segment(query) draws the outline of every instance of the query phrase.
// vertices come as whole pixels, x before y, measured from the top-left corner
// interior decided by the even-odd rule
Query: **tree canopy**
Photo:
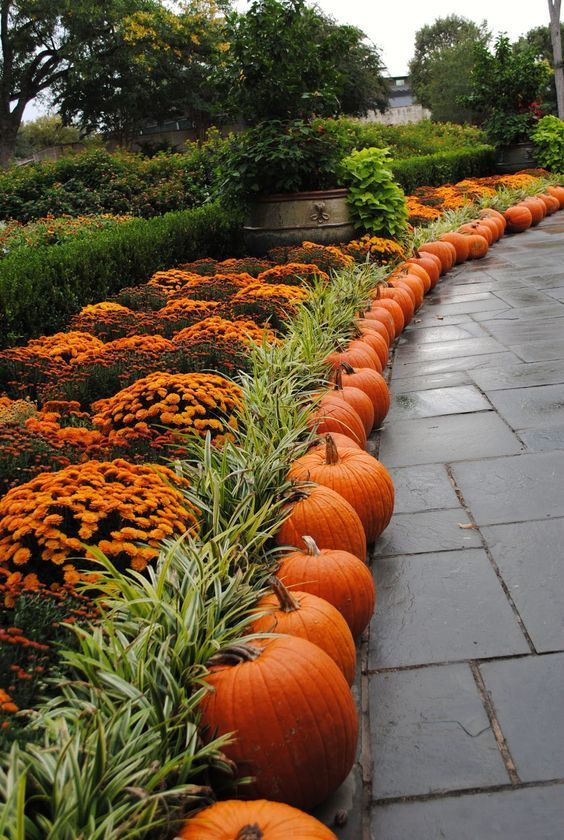
[[[459,101],[469,92],[469,77],[474,63],[474,43],[486,44],[489,36],[485,22],[479,25],[465,18],[455,15],[436,19],[433,24],[422,27],[416,34],[414,55],[409,65],[410,76],[413,93],[416,100],[431,111],[434,119],[457,122],[466,122],[471,120],[471,111]]]

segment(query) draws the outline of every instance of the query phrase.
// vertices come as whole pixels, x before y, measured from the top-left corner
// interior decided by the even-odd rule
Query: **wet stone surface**
[[[389,415],[390,419],[402,419],[420,417],[425,417],[463,413],[468,413],[491,410],[492,406],[474,385],[462,386],[400,393],[394,397]]]

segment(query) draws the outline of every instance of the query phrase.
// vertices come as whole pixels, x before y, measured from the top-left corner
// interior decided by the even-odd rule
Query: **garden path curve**
[[[400,340],[391,367],[392,408],[381,433],[370,441],[374,451],[393,474],[397,497],[393,520],[374,548],[373,570],[378,590],[377,610],[361,652],[361,667],[356,689],[364,717],[358,767],[322,814],[331,824],[338,808],[349,810],[346,826],[336,830],[339,837],[353,840],[554,840],[564,837],[564,224],[559,213],[521,235],[504,237],[483,260],[456,269],[432,292]]]

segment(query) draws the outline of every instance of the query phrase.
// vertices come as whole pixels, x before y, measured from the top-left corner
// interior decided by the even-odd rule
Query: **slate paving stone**
[[[512,306],[535,305],[542,305],[547,303],[547,296],[541,291],[531,288],[514,288],[512,289],[496,290],[495,295],[504,302]]]
[[[473,322],[473,318],[469,315],[462,313],[454,315],[444,315],[432,309],[418,312],[414,320],[409,326],[409,330],[431,326],[440,325],[463,325]]]
[[[534,278],[535,287],[543,289],[556,289],[560,287],[564,287],[564,273],[558,273],[550,272],[543,276]]]
[[[471,384],[471,379],[469,374],[463,371],[456,371],[451,372],[409,377],[398,379],[391,378],[390,389],[392,394],[410,391],[417,391],[447,387],[462,385],[467,384]]]
[[[503,368],[520,361],[518,357],[511,351],[490,354],[466,356],[426,361],[403,362],[403,353],[400,353],[393,366],[393,377],[398,378],[410,376],[446,373],[452,371],[469,371],[481,368]]]
[[[403,333],[399,343],[399,347],[410,346],[414,344],[425,344],[430,342],[451,341],[462,339],[467,339],[472,337],[471,333],[463,327],[459,326],[448,326],[443,326],[431,327],[414,331],[407,330]]]
[[[558,339],[550,339],[533,342],[527,342],[512,345],[512,352],[527,362],[532,362],[545,360],[564,359],[564,338]]]
[[[370,627],[369,669],[373,670],[528,653],[529,647],[485,551],[470,548],[462,550],[378,559],[375,564],[375,576],[379,602]]]
[[[472,319],[480,322],[490,320],[513,322],[519,321],[524,322],[557,317],[564,317],[564,307],[555,306],[554,302],[549,302],[546,304],[536,305],[518,308],[512,307],[513,308],[506,307],[505,309],[494,312],[481,311],[472,313]]]
[[[514,388],[523,388],[564,383],[564,365],[556,360],[549,362],[529,363],[521,362],[501,368],[478,369],[471,371],[468,375],[471,380],[475,381],[479,388],[486,392]]]
[[[563,550],[564,544],[564,519],[552,519],[547,521],[506,524],[484,527],[482,533],[537,651],[544,652],[564,650],[564,610],[563,606],[564,576]]]
[[[532,452],[540,452],[564,449],[564,431],[561,425],[554,427],[547,427],[543,429],[527,429],[519,431],[519,436],[523,441],[527,449]]]
[[[385,427],[381,434],[380,449],[380,458],[387,467],[405,466],[429,463],[444,463],[514,454],[522,451],[521,443],[504,422],[493,412],[480,412],[473,414],[452,415],[411,420],[399,420]],[[479,461],[481,471],[487,474],[490,467]]]
[[[556,318],[541,319],[529,322],[525,329],[522,322],[518,321],[511,322],[489,321],[482,322],[481,326],[498,341],[509,346],[523,343],[524,338],[528,341],[539,341],[551,338],[558,339],[562,337],[563,331],[562,319]],[[554,312],[559,311],[556,306]]]
[[[478,460],[455,464],[452,469],[455,480],[477,523],[483,525],[545,519],[564,516],[564,452],[525,453],[515,457],[502,457],[486,461]]]
[[[389,415],[391,419],[403,419],[444,415],[492,410],[491,405],[475,386],[469,385],[418,391],[403,392],[394,396]]]
[[[491,393],[490,399],[497,412],[515,429],[536,428],[561,424],[562,435],[564,438],[564,384],[558,384],[525,388],[518,388],[506,390],[499,390]]]
[[[443,303],[437,304],[438,313],[444,316],[450,315],[463,314],[485,313],[495,311],[507,310],[510,305],[504,305],[499,299],[492,295],[488,295],[486,299],[481,299],[473,301],[462,300],[455,303]]]
[[[378,756],[378,772],[374,773],[372,796],[376,800],[392,797],[417,795],[507,784],[509,779],[469,666],[465,663],[378,674],[371,678],[369,692],[369,709],[372,738],[372,754]]]
[[[495,299],[490,292],[478,291],[472,294],[459,294],[457,287],[452,287],[450,285],[441,287],[439,293],[428,298],[427,302],[432,306],[447,304],[453,304],[462,302],[467,303],[475,301],[490,301]]]
[[[560,287],[546,289],[546,294],[552,297],[561,302],[564,302],[564,286]]]
[[[394,516],[399,514],[451,508],[461,508],[451,481],[444,466],[437,464],[391,469],[390,471],[395,490]]]
[[[506,347],[492,338],[487,337],[469,338],[453,342],[449,340],[426,343],[416,346],[410,344],[401,348],[401,361],[409,363],[416,361],[423,362],[447,359],[452,359],[458,357],[477,356],[502,352],[506,352]]]
[[[492,700],[497,717],[514,761],[521,781],[535,781],[564,778],[564,652],[498,662],[481,664],[480,668],[486,688]]]
[[[374,556],[381,557],[393,555],[423,553],[433,551],[440,551],[481,546],[480,537],[476,530],[459,528],[459,524],[468,524],[470,521],[462,508],[440,511],[399,514],[394,514],[388,527],[376,541],[374,547]]]
[[[563,835],[564,815],[564,785],[534,787],[502,792],[473,794],[426,801],[375,806],[372,813],[371,830],[371,840],[561,840]]]

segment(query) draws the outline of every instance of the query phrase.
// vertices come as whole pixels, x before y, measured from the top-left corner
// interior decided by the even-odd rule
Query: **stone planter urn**
[[[324,245],[346,242],[354,237],[354,229],[351,223],[346,199],[347,189],[330,190],[295,193],[266,195],[258,198],[250,211],[244,227],[244,239],[246,247],[251,254],[261,256],[273,247],[298,245],[305,240]]]
[[[536,168],[537,164],[534,157],[534,150],[533,143],[529,142],[521,142],[498,148],[496,154],[495,166],[498,173],[503,174],[511,174],[519,171],[523,169]]]

